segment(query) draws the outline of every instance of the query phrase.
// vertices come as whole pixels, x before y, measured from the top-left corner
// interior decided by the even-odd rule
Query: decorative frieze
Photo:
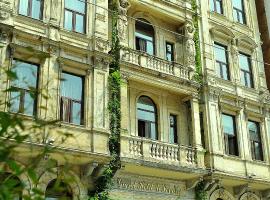
[[[151,192],[168,194],[180,196],[185,190],[185,183],[183,182],[178,182],[170,181],[162,179],[144,177],[136,176],[126,175],[124,176],[120,176],[116,177],[114,181],[115,183],[114,185],[115,189],[119,189],[128,190],[138,191]]]

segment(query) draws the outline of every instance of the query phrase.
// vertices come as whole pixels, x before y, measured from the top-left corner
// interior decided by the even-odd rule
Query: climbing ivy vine
[[[205,184],[204,181],[202,181],[198,183],[195,188],[195,199],[198,200],[207,200],[207,193],[204,189]]]
[[[119,66],[120,60],[120,47],[117,27],[118,21],[118,9],[115,2],[113,2],[112,10],[114,11],[112,14],[112,48],[110,52],[112,60],[109,66],[109,75],[108,79],[109,91],[109,101],[108,106],[110,121],[110,131],[111,133],[109,139],[109,150],[111,155],[111,159],[109,164],[104,171],[103,175],[96,180],[96,190],[94,195],[95,196],[89,199],[100,200],[106,200],[110,199],[109,196],[109,191],[113,184],[113,178],[117,170],[121,167],[120,158],[120,140],[121,120],[121,116],[120,95],[121,87],[120,64]]]
[[[196,0],[192,0],[192,10],[194,11],[193,18],[193,22],[195,30],[194,37],[193,39],[195,44],[195,49],[196,53],[195,57],[196,67],[196,72],[194,77],[196,81],[201,82],[202,82],[202,72],[201,55],[200,41],[199,28],[199,18],[197,10],[198,7],[197,2]]]

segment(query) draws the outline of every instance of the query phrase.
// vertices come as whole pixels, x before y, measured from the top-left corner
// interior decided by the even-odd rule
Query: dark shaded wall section
[[[266,8],[264,4],[264,0],[255,0],[256,2],[256,6],[258,18],[259,27],[261,35],[261,39],[263,42],[262,46],[263,54],[265,65],[264,64],[266,77],[267,85],[268,89],[270,90],[270,37],[268,29],[268,25],[267,20],[269,21],[270,19],[267,19],[266,12],[270,12],[270,10],[266,10]],[[270,1],[270,0],[266,0],[269,1]],[[269,64],[267,64],[268,62]]]

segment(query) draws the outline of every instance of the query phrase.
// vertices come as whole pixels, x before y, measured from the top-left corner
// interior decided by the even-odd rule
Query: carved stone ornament
[[[231,194],[223,188],[218,188],[220,189],[215,190],[210,196],[209,200],[215,200],[221,198],[219,199],[228,200],[233,200],[235,199],[232,194]]]
[[[108,46],[108,41],[98,38],[95,38],[95,42],[96,46],[95,44],[97,50],[100,51],[104,52],[105,51],[107,50]]]
[[[125,42],[127,37],[127,32],[128,22],[127,17],[126,15],[122,15],[119,17],[118,24],[118,33],[121,41]]]
[[[260,198],[255,194],[251,192],[247,192],[243,194],[240,198],[240,200],[260,200]]]
[[[12,10],[10,4],[11,4],[9,0],[0,0],[0,19],[5,20],[9,18],[10,17],[10,13],[12,13]]]
[[[233,61],[233,62],[235,65],[236,66],[237,66],[238,60],[238,47],[237,49],[238,40],[234,38],[231,40],[231,54]]]
[[[0,42],[5,43],[8,41],[8,37],[9,37],[7,32],[5,30],[1,29],[0,30]]]
[[[60,14],[59,9],[59,0],[51,0],[51,13],[50,17],[51,15],[51,20],[56,21],[57,21],[57,20],[59,17],[59,12]]]
[[[119,14],[121,15],[125,15],[126,17],[127,13],[127,12],[131,5],[130,4],[128,0],[119,0],[118,3]]]
[[[125,176],[116,177],[114,181],[115,182],[114,187],[118,189],[127,190],[140,191],[147,192],[151,192],[167,194],[176,195],[178,196],[182,194],[185,190],[185,184],[180,182],[169,182],[165,180],[157,180],[153,178],[142,177],[125,175]]]
[[[186,52],[185,59],[185,64],[192,69],[195,69],[195,57],[196,53],[195,48],[195,43],[193,39],[195,31],[195,29],[193,23],[191,21],[187,21],[184,26],[185,38],[185,54]]]

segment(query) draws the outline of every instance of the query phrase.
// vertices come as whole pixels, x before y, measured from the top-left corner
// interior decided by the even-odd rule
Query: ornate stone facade
[[[233,17],[232,0],[223,1],[224,15],[211,11],[210,0],[197,1],[199,5],[197,11],[192,10],[191,0],[143,0],[137,1],[119,0],[117,7],[119,13],[117,26],[120,39],[120,64],[122,81],[121,88],[121,159],[122,165],[113,180],[115,184],[110,192],[111,197],[120,200],[165,200],[195,200],[195,185],[203,179],[208,200],[250,200],[269,199],[270,143],[270,112],[269,93],[266,86],[264,71],[259,61],[262,59],[255,5],[255,0],[245,1],[246,25],[240,24]],[[108,108],[108,75],[111,59],[111,23],[110,2],[103,0],[85,3],[85,13],[79,14],[84,20],[81,26],[85,26],[85,31],[81,33],[77,32],[75,14],[71,25],[67,23],[64,11],[77,8],[65,8],[65,0],[44,0],[42,5],[40,19],[33,19],[29,12],[25,14],[20,13],[20,0],[0,0],[0,62],[2,69],[12,68],[12,60],[18,60],[38,66],[39,72],[39,87],[46,98],[40,95],[37,101],[37,118],[59,121],[54,128],[49,127],[41,133],[34,133],[33,141],[41,145],[40,135],[45,134],[50,135],[45,142],[56,147],[56,152],[45,156],[37,170],[39,176],[37,186],[44,194],[49,183],[56,178],[73,180],[70,185],[74,199],[86,200],[89,193],[95,189],[95,182],[102,173],[109,162],[108,142],[110,134]],[[83,123],[79,125],[60,121],[63,114],[61,107],[61,73],[67,73],[83,78]],[[228,154],[225,139],[222,114],[234,116],[239,154],[234,156]],[[196,53],[194,39],[195,28],[192,19],[195,14],[199,14],[199,25],[202,65],[202,84],[192,79],[196,69],[195,59]],[[263,160],[254,160],[248,127],[248,121],[258,122],[261,137]],[[214,47],[217,43],[225,47],[230,80],[225,80],[218,72]],[[241,53],[249,56],[253,83],[252,87],[245,86],[239,57]],[[20,147],[13,158],[22,165],[27,165],[31,160],[31,153],[27,147]],[[7,77],[0,70],[0,99],[8,102],[11,96],[2,91],[8,88]],[[44,170],[44,163],[48,157],[56,158],[51,174]],[[35,185],[25,173],[18,178],[27,186],[24,193]],[[148,111],[153,117],[149,120],[145,120],[146,114],[139,114],[148,108],[150,103],[153,109]],[[140,97],[147,98],[148,105],[144,109],[140,109]],[[63,142],[59,138],[60,132],[74,136]],[[65,165],[70,165],[70,172],[62,173]],[[1,110],[8,112],[8,108],[0,105]],[[28,121],[32,117],[21,115]],[[70,25],[73,31],[67,30]]]

